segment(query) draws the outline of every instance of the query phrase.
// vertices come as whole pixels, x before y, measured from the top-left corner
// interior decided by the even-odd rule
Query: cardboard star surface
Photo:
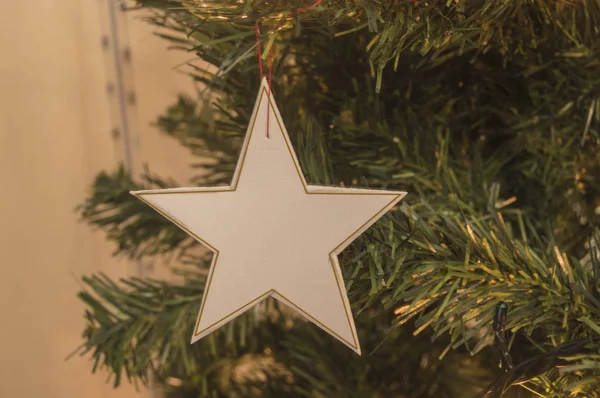
[[[269,296],[277,298],[360,354],[360,347],[338,259],[340,252],[402,198],[406,192],[313,186],[307,184],[276,105],[263,80],[232,182],[229,187],[183,188],[131,192],[215,253],[192,339],[193,343],[227,323]],[[270,112],[269,135],[267,139],[267,112]]]

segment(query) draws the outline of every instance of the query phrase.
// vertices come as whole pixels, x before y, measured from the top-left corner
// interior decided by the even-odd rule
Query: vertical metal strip
[[[137,138],[136,132],[137,126],[135,95],[131,67],[131,51],[127,43],[128,34],[124,12],[125,4],[123,0],[98,0],[102,33],[102,45],[104,52],[107,77],[107,88],[112,126],[112,136],[118,148],[119,160],[131,175],[136,174],[135,150]]]
[[[126,20],[124,13],[126,9],[125,0],[98,0],[100,8],[100,18],[102,33],[101,43],[105,54],[105,61],[107,76],[107,89],[112,127],[112,136],[118,146],[119,160],[124,166],[129,174],[134,176],[137,171],[135,165],[135,155],[134,151],[137,146],[137,119],[135,94],[133,82],[133,73],[131,63],[131,50],[127,43],[128,34]],[[135,263],[135,275],[141,278],[148,276],[146,271],[150,268],[138,259]],[[163,395],[154,384],[150,374],[150,385],[148,391],[150,398],[158,398]]]
[[[122,55],[126,49],[121,45],[121,41],[119,23],[117,15],[122,10],[117,10],[118,5],[116,0],[108,0],[107,4],[109,21],[110,33],[113,43],[112,48],[114,67],[114,74],[119,113],[120,119],[123,149],[124,164],[130,174],[134,175],[133,155],[131,143],[131,127],[128,115],[127,98],[127,88],[123,72]]]
[[[135,92],[133,86],[133,76],[131,62],[131,50],[127,44],[128,32],[124,13],[126,9],[124,0],[99,0],[101,5],[101,11],[104,15],[102,43],[105,51],[108,81],[107,86],[113,127],[112,131],[113,137],[119,147],[117,151],[121,153],[121,161],[129,174],[135,176],[137,171],[135,165],[134,143],[135,135],[134,126],[136,125]],[[136,275],[140,277],[146,276],[146,266],[141,261],[137,261]]]

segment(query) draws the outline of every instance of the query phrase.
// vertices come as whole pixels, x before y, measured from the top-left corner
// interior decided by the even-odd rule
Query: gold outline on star
[[[130,192],[135,196],[190,235],[209,249],[214,253],[202,302],[194,331],[194,338],[205,332],[230,317],[240,315],[256,304],[271,296],[277,298],[338,339],[353,350],[360,354],[360,348],[356,330],[351,313],[349,313],[347,302],[347,295],[344,296],[345,286],[338,276],[335,266],[337,265],[341,277],[341,270],[339,266],[338,255],[344,245],[359,231],[382,216],[395,203],[401,200],[406,195],[405,191],[399,194],[387,192],[359,192],[355,193],[345,192],[312,192],[307,188],[314,187],[307,184],[301,170],[284,126],[272,97],[268,93],[263,81],[259,98],[253,115],[253,119],[250,130],[245,139],[240,155],[240,159],[235,172],[234,179],[229,187],[218,188],[209,190],[205,187],[200,187],[183,191],[177,191],[159,190]],[[195,234],[184,225],[144,199],[143,195],[168,194],[206,193],[221,192],[235,192],[242,172],[249,144],[254,130],[255,124],[264,94],[267,94],[270,105],[287,147],[303,187],[305,193],[309,195],[384,195],[393,196],[393,199],[372,217],[364,223],[345,239],[329,253],[329,260],[343,304],[349,327],[352,333],[353,341],[348,341],[320,322],[275,289],[268,291],[200,331],[198,329],[219,255],[219,251],[213,246]]]

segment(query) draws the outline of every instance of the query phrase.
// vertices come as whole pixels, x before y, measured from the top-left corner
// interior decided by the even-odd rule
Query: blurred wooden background
[[[110,257],[112,247],[102,234],[79,222],[73,210],[83,200],[96,173],[101,170],[114,170],[126,157],[137,172],[145,162],[150,164],[154,172],[185,181],[189,157],[179,145],[148,126],[176,97],[177,93],[192,90],[190,80],[173,69],[190,55],[167,52],[166,44],[153,35],[153,28],[142,22],[138,11],[123,18],[116,3],[111,26],[108,0],[31,0],[26,1],[1,1],[0,6],[0,49],[0,179],[2,183],[0,199],[0,310],[3,316],[0,331],[0,396],[15,398],[42,396],[46,398],[97,397],[157,397],[153,391],[136,392],[130,385],[115,390],[106,383],[106,374],[92,375],[89,359],[77,357],[65,362],[65,357],[80,344],[84,324],[83,307],[75,296],[80,287],[74,277],[101,271],[113,277],[141,274],[160,276],[162,267],[149,268]],[[128,120],[127,132],[122,129],[123,112]],[[122,98],[129,98],[124,111]],[[119,71],[115,56],[124,68]]]

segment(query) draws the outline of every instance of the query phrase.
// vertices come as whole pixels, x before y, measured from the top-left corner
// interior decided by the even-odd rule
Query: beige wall
[[[79,344],[83,325],[83,308],[75,296],[80,287],[71,274],[79,275],[102,271],[116,278],[137,271],[133,265],[110,257],[112,248],[103,235],[78,222],[73,210],[83,199],[95,174],[102,169],[114,169],[120,158],[121,148],[110,135],[111,120],[105,87],[107,72],[100,43],[101,29],[98,4],[91,0],[0,1],[0,132],[0,286],[0,397],[14,398],[42,396],[46,398],[150,396],[147,392],[137,393],[128,385],[115,391],[105,383],[106,375],[92,375],[89,360],[77,357],[67,362],[63,359]],[[139,145],[133,149],[136,164],[149,163],[156,172],[183,180],[188,160],[178,152],[180,148],[147,126],[173,99],[178,91],[189,89],[189,81],[171,69],[190,54],[167,54],[165,44],[153,37],[150,28],[129,16],[129,40],[133,53],[133,80],[137,93],[138,131]]]

